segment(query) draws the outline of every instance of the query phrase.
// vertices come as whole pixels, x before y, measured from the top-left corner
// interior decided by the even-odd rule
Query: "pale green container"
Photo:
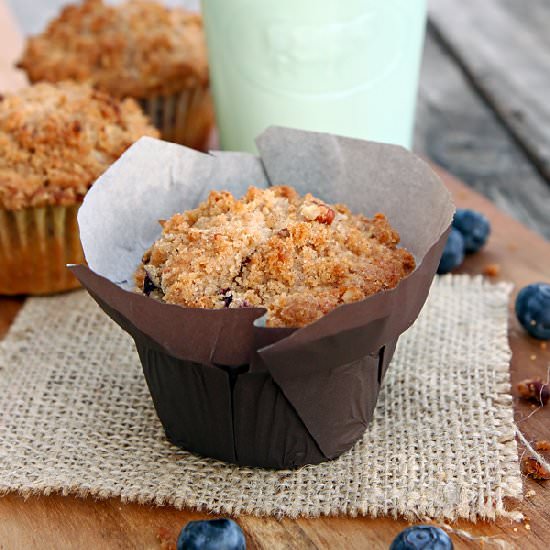
[[[268,126],[273,124],[399,144],[411,148],[420,59],[425,29],[426,0],[202,0],[202,8],[205,22],[211,74],[221,146],[223,149],[256,152],[253,139]]]

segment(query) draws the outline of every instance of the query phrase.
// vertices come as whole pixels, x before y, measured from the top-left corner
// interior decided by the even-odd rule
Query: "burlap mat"
[[[305,516],[344,514],[487,518],[506,514],[502,498],[522,494],[516,448],[508,368],[510,353],[507,341],[507,303],[510,285],[491,286],[479,279],[446,276],[435,282],[428,302],[414,326],[402,336],[383,388],[372,424],[356,447],[336,461],[295,471],[276,472],[240,468],[183,452],[166,441],[156,416],[130,338],[108,319],[83,291],[59,297],[29,299],[0,347],[0,492],[73,494],[100,497],[119,496],[125,501],[195,507],[216,512]]]

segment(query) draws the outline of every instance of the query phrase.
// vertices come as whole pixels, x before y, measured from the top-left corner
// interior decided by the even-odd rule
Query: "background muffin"
[[[131,97],[137,99],[162,133],[163,138],[196,148],[205,148],[213,123],[213,111],[208,85],[208,67],[201,15],[178,8],[169,9],[151,0],[134,0],[115,6],[105,5],[102,0],[86,0],[82,4],[66,6],[55,20],[51,21],[43,34],[29,38],[19,66],[25,70],[33,83],[42,80],[53,82],[70,79],[90,84],[118,98]]]
[[[66,269],[64,264],[83,262],[76,220],[76,213],[84,195],[95,180],[135,141],[143,135],[156,136],[158,132],[150,125],[138,105],[132,100],[119,101],[86,85],[71,83],[50,84],[42,83],[0,99],[0,294],[43,294],[65,290],[79,285]]]
[[[268,312],[267,325],[297,327],[311,323],[341,304],[357,301],[383,290],[394,288],[401,279],[413,271],[416,261],[407,250],[397,247],[399,236],[383,214],[377,214],[371,219],[353,213],[344,205],[329,205],[307,193],[303,198],[290,186],[277,186],[266,189],[251,187],[243,198],[238,201],[231,193],[214,191],[197,209],[175,215],[163,224],[163,234],[145,255],[136,275],[136,286],[146,294],[163,301],[189,307],[219,308],[266,307]]]

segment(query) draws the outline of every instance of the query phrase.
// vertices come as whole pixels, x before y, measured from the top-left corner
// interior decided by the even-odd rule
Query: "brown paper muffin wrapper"
[[[187,146],[199,150],[206,150],[214,122],[214,113],[211,95],[208,87],[198,87],[181,91],[177,94],[141,99],[139,101],[142,108],[160,132],[164,140]]]
[[[79,283],[67,268],[65,264],[84,262],[84,257],[80,243],[77,219],[77,213],[80,203],[72,206],[51,206],[18,210],[10,210],[0,209],[0,294],[9,295],[25,294],[42,295],[64,291],[78,287]]]
[[[89,192],[79,213],[81,236],[89,267],[72,266],[75,274],[106,313],[133,337],[159,419],[168,438],[177,445],[199,454],[242,465],[270,468],[293,468],[339,457],[360,439],[372,417],[378,394],[399,336],[415,321],[426,299],[450,228],[454,209],[449,193],[425,163],[400,147],[323,134],[271,127],[257,139],[260,158],[244,153],[212,152],[208,155],[146,137],[138,141],[100,179]],[[301,328],[266,328],[263,308],[222,309],[218,310],[187,308],[155,301],[133,290],[132,275],[143,253],[161,232],[157,221],[193,207],[213,189],[225,189],[240,197],[249,185],[263,186],[291,184],[302,194],[309,191],[329,202],[341,202],[370,217],[381,210],[402,236],[402,244],[416,257],[417,269],[392,289],[334,309],[316,322]]]

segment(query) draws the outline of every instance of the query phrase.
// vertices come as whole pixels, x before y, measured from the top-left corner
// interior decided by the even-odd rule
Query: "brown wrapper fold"
[[[454,210],[448,193],[426,164],[399,147],[281,128],[270,128],[258,139],[261,161],[250,155],[229,153],[205,155],[146,138],[129,150],[89,193],[79,216],[84,249],[91,268],[75,265],[72,270],[104,310],[134,338],[156,409],[169,439],[181,447],[208,456],[243,465],[276,468],[291,468],[332,459],[354,446],[371,420],[380,388],[400,334],[413,323],[425,301],[445,243]],[[403,244],[416,255],[417,269],[393,289],[354,303],[340,306],[316,322],[299,329],[266,328],[261,321],[265,310],[258,308],[210,310],[187,308],[161,303],[127,290],[140,253],[159,235],[153,222],[169,213],[193,207],[212,187],[244,191],[242,185],[290,184],[303,193],[309,191],[330,202],[343,202],[368,216],[382,210],[401,234]],[[155,176],[141,184],[157,197],[151,212],[138,212],[144,218],[135,223],[135,205],[111,207],[116,213],[99,220],[92,214],[108,204],[116,205],[116,195],[137,184],[136,175],[149,172]],[[119,235],[119,228],[126,225],[137,245]]]
[[[142,108],[160,132],[164,140],[184,145],[199,150],[207,149],[214,122],[214,110],[209,87],[197,87],[184,90],[176,94],[140,99],[139,102]]]
[[[84,257],[79,238],[77,219],[77,212],[80,204],[69,206],[52,206],[14,210],[0,209],[0,294],[9,295],[25,294],[38,295],[49,294],[69,290],[79,286],[78,280],[66,269],[66,264],[84,262]]]

